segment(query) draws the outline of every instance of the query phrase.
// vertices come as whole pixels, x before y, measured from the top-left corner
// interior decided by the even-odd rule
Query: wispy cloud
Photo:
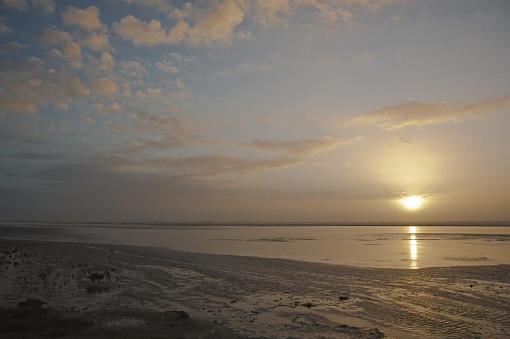
[[[185,145],[199,145],[203,147],[218,145],[218,141],[210,141],[188,135],[180,138],[175,135],[170,134],[158,141],[153,140],[138,142],[130,146],[121,148],[117,154],[122,157],[127,155],[130,160],[120,165],[120,168],[132,171],[153,171],[201,178],[231,174],[247,174],[295,165],[308,161],[309,157],[317,153],[335,149],[342,146],[352,143],[352,139],[339,139],[328,137],[315,139],[280,141],[260,140],[249,143],[221,142],[219,143],[237,147],[249,147],[265,151],[261,156],[234,156],[214,153],[209,155],[181,157],[169,156],[156,158],[152,157],[139,157],[140,160],[132,160],[134,155],[157,150],[166,150]]]
[[[247,144],[248,146],[271,151],[282,151],[292,156],[306,156],[320,152],[334,149],[351,143],[357,139],[345,139],[326,136],[325,137],[313,139],[305,139],[284,141],[272,140],[257,140]]]
[[[130,125],[120,125],[116,123],[110,123],[109,127],[114,131],[131,138],[135,137],[134,141],[125,143],[113,152],[118,156],[133,159],[144,159],[140,162],[129,163],[129,168],[134,169],[151,168],[166,169],[171,172],[175,170],[179,172],[198,174],[202,176],[232,173],[246,173],[297,164],[304,161],[309,157],[317,153],[329,151],[351,144],[359,138],[338,138],[327,136],[316,138],[288,140],[274,140],[268,139],[245,142],[212,139],[201,133],[198,133],[192,124],[172,116],[165,116],[153,114],[135,114]],[[157,159],[144,156],[159,151],[168,151],[183,146],[193,146],[208,149],[211,154],[206,156],[176,158],[171,156]],[[249,156],[245,157],[224,155],[236,150],[248,148],[260,151],[258,157]],[[216,146],[221,146],[222,154],[217,154]]]
[[[466,103],[430,102],[421,102],[412,100],[407,102],[385,107],[366,113],[354,118],[351,123],[366,125],[374,125],[389,130],[395,130],[413,126],[420,126],[440,124],[444,123],[461,121],[488,113],[494,112],[505,109],[510,109],[510,96],[502,96],[504,97],[483,100],[478,102]]]
[[[141,171],[148,170],[156,170],[165,173],[184,175],[192,177],[205,177],[230,174],[245,174],[264,170],[284,167],[299,162],[301,159],[288,157],[279,157],[263,159],[244,158],[220,155],[208,155],[206,156],[198,156],[178,158],[165,158],[145,160],[138,163],[132,163],[121,167],[123,168]]]

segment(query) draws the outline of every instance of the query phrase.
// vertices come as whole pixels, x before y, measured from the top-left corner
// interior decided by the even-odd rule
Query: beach
[[[467,266],[413,269],[367,268],[279,259],[196,253],[160,248],[138,246],[1,239],[0,244],[0,307],[3,313],[0,330],[8,338],[70,337],[103,338],[109,337],[232,338],[405,338],[471,337],[506,338],[510,336],[510,265]]]

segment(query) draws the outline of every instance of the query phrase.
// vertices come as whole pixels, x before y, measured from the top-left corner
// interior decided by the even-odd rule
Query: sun
[[[417,195],[412,195],[404,197],[398,202],[406,209],[412,211],[417,210],[421,208],[425,200],[423,196]]]

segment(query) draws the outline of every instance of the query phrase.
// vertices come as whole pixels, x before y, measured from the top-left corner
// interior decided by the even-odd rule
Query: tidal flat
[[[162,248],[137,246],[2,239],[0,243],[0,306],[1,310],[0,335],[7,338],[72,338],[76,337],[93,338],[121,337],[126,338],[357,338],[436,338],[440,337],[479,338],[509,338],[510,329],[510,265],[467,266],[413,269],[369,268],[256,257],[193,253]]]

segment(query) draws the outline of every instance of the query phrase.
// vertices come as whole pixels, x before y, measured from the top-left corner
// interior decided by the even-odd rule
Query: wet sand
[[[202,338],[377,338],[385,337],[406,338],[470,337],[510,338],[510,265],[432,268],[414,270],[398,269],[362,268],[276,259],[181,252],[167,249],[117,245],[65,243],[38,241],[0,240],[0,337],[19,338],[62,337],[108,338],[112,337],[135,338],[139,337]]]

